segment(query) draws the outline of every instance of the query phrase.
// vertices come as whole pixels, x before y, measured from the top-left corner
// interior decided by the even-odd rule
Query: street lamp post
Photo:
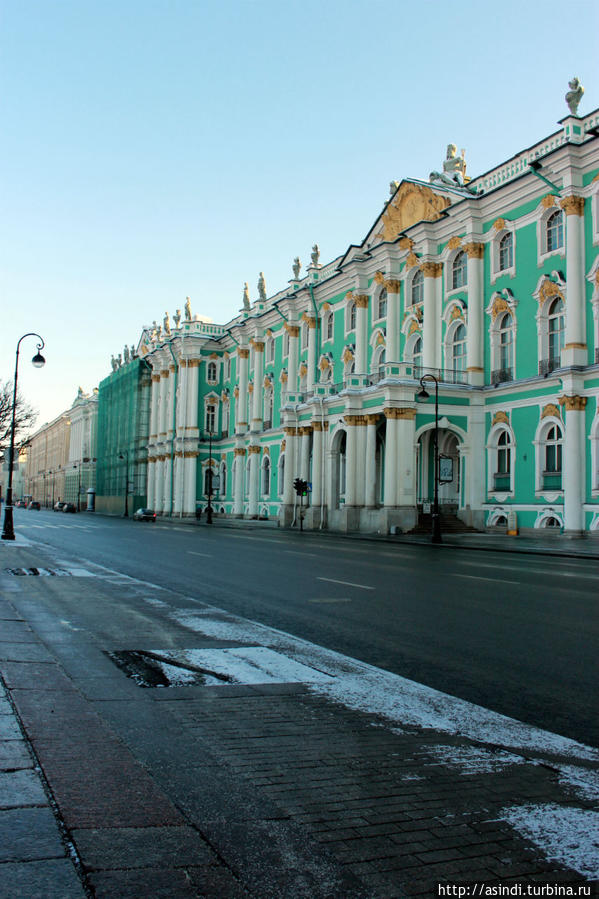
[[[16,350],[11,428],[9,458],[9,474],[6,499],[3,530],[1,535],[2,539],[11,540],[15,539],[13,519],[12,487],[15,441],[17,394],[18,368],[20,343],[25,337],[32,336],[39,338],[41,342],[37,344],[37,353],[32,359],[33,367],[40,368],[45,364],[45,360],[40,351],[45,345],[40,335],[34,332],[28,332],[19,339]]]
[[[78,481],[77,504],[77,512],[80,512],[80,504],[81,482],[81,463],[74,463],[73,468],[78,470]]]
[[[126,472],[125,473],[125,492],[124,513],[124,517],[129,517],[128,508],[128,493],[129,485],[128,481],[129,467],[129,450],[125,448],[124,453],[119,454],[119,459],[125,459]]]
[[[438,491],[439,485],[439,464],[438,441],[438,380],[434,375],[426,374],[420,378],[421,389],[417,395],[417,399],[426,400],[430,396],[425,387],[425,380],[433,381],[435,385],[435,415],[434,438],[434,493],[432,517],[432,531],[431,542],[437,544],[442,543],[441,527],[440,520]]]
[[[212,430],[208,430],[209,440],[209,449],[208,472],[208,500],[206,512],[206,518],[207,524],[212,524],[213,520],[212,507],[212,467],[211,469],[212,461]]]

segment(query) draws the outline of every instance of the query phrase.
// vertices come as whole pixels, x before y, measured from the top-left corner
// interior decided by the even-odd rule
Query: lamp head
[[[32,359],[32,363],[34,367],[39,368],[43,367],[46,361],[39,351],[38,351]]]
[[[419,400],[424,400],[429,399],[430,395],[423,386],[419,392],[418,391],[417,398]]]

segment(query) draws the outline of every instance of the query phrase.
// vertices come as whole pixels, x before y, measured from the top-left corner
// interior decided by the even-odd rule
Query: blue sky
[[[137,341],[143,325],[181,307],[190,294],[194,311],[224,323],[239,310],[245,280],[254,298],[259,271],[264,271],[269,294],[285,287],[295,255],[307,264],[312,243],[319,242],[323,264],[363,237],[384,204],[391,179],[422,177],[441,165],[448,141],[466,148],[469,175],[478,175],[551,132],[567,111],[564,99],[568,80],[577,73],[585,87],[581,115],[599,107],[599,71],[596,48],[599,20],[596,2],[488,3],[392,2],[388,0],[315,2],[139,0],[6,0],[0,9],[0,169],[2,173],[0,380],[12,377],[16,341],[25,331],[40,331],[46,342],[47,367],[36,372],[28,364],[28,345],[24,345],[20,376],[25,395],[39,410],[38,425],[69,407],[80,385],[88,392],[110,371],[110,355]]]

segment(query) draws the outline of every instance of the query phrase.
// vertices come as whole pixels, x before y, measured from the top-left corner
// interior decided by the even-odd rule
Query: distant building
[[[27,447],[23,447],[20,451],[15,450],[16,459],[13,467],[12,490],[13,501],[23,499],[26,493],[25,486],[25,479],[27,460]],[[6,498],[9,476],[9,450],[6,448],[0,467],[0,485],[2,500],[5,502]]]
[[[97,389],[89,396],[80,389],[71,408],[37,430],[28,442],[28,453],[25,479],[26,491],[32,498],[40,501],[44,507],[50,508],[59,500],[76,503],[83,509],[87,508],[87,490],[95,490],[96,466],[96,426],[98,399]]]
[[[408,531],[425,522],[433,493],[434,381],[425,381],[430,400],[418,402],[422,376],[433,375],[439,389],[439,450],[443,458],[442,506],[450,517],[479,529],[515,527],[575,534],[599,532],[599,110],[581,118],[569,114],[554,133],[478,178],[468,180],[465,161],[450,144],[441,172],[432,173],[430,182],[407,179],[392,185],[392,193],[363,239],[327,265],[320,265],[317,246],[302,278],[298,259],[287,288],[267,299],[263,274],[253,303],[246,286],[239,315],[223,326],[185,316],[143,330],[133,361],[123,363],[100,386],[100,433],[103,495],[122,498],[126,489],[164,515],[192,515],[207,503],[211,476],[214,508],[222,516],[274,518],[286,527],[298,520],[293,480],[300,476],[312,485],[304,527],[386,533],[395,528]]]

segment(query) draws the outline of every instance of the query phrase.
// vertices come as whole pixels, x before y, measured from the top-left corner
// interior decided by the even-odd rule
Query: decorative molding
[[[299,338],[300,328],[298,325],[292,325],[287,322],[284,323],[284,328],[287,332],[290,338]]]
[[[320,361],[318,366],[321,372],[323,372],[331,367],[331,365],[329,359],[325,357],[322,357]]]
[[[390,279],[385,281],[385,287],[390,294],[400,294],[400,288],[401,282],[397,279]]]
[[[219,358],[218,354],[214,352],[209,355],[209,359],[212,360],[218,360]]]
[[[346,364],[355,359],[353,350],[349,346],[345,346],[342,357],[342,361]]]
[[[497,231],[501,231],[502,230],[506,227],[506,223],[504,218],[500,217],[498,218],[497,218],[493,224],[493,228]]]
[[[374,282],[379,285],[385,285],[385,277],[382,271],[376,271],[374,277]]]
[[[571,195],[560,200],[560,205],[566,214],[567,216],[572,215],[583,216],[584,212],[584,198],[579,196]]]
[[[549,403],[544,406],[541,412],[541,419],[548,417],[560,418],[560,410],[555,404]]]
[[[409,407],[385,407],[382,412],[387,420],[414,420],[416,417],[416,409]]]
[[[322,432],[323,430],[323,422],[319,421],[313,421],[312,424],[312,428],[314,432]]]
[[[428,261],[421,263],[420,267],[424,277],[428,277],[435,278],[441,277],[442,273],[443,267],[442,263]]]
[[[443,212],[451,203],[451,199],[447,196],[435,193],[429,186],[408,182],[403,182],[386,208],[382,215],[382,232],[376,235],[380,239],[389,242],[395,241],[406,229],[421,221],[435,221],[440,218]]]
[[[365,415],[355,415],[351,414],[349,415],[344,415],[343,419],[346,426],[354,427],[366,425]]]
[[[459,248],[462,244],[462,238],[458,236],[454,236],[449,239],[447,246],[450,250],[454,250]]]
[[[406,259],[406,269],[410,269],[416,266],[418,266],[420,261],[417,255],[411,250]]]
[[[299,374],[300,378],[302,378],[306,376],[308,371],[308,368],[306,362],[302,362],[299,367]]]
[[[414,318],[411,323],[408,330],[408,336],[410,336],[417,331],[420,331],[420,323],[417,318]]]
[[[565,408],[566,412],[573,411],[584,411],[587,404],[587,396],[571,395],[564,395],[558,398],[559,404]]]
[[[409,250],[413,249],[414,245],[414,241],[410,238],[406,236],[402,236],[399,241],[399,246],[401,250]]]
[[[263,454],[263,455],[271,457],[270,456],[270,450],[269,446],[265,446],[262,448]]]
[[[367,425],[376,425],[380,419],[380,413],[375,413],[371,414],[366,414],[364,417],[366,421]]]
[[[459,319],[464,320],[464,316],[463,309],[457,303],[453,306],[450,317],[450,321],[455,321],[453,320]]]
[[[261,447],[258,445],[251,445],[248,450],[249,455],[259,455],[261,451]]]
[[[289,437],[294,437],[298,435],[298,429],[297,427],[285,426],[283,429],[284,433]]]
[[[541,206],[544,208],[550,208],[556,205],[556,199],[555,195],[551,194],[546,194],[541,200]]]
[[[469,258],[480,259],[484,259],[484,254],[485,244],[478,242],[473,242],[464,245],[464,249],[467,254]]]
[[[240,359],[249,359],[249,348],[239,347],[237,349],[237,353]]]
[[[354,296],[356,308],[363,308],[367,309],[369,304],[370,297],[365,294],[358,294]]]
[[[491,313],[492,320],[494,323],[499,314],[506,311],[511,312],[511,308],[507,300],[500,296],[496,296],[492,304]]]
[[[492,427],[499,423],[510,425],[509,416],[505,411],[499,411],[494,414],[492,421]]]
[[[328,301],[324,303],[323,304],[321,308],[322,310],[327,312],[330,311],[331,307],[331,305]]]
[[[547,277],[545,277],[542,282],[538,291],[537,299],[542,306],[545,303],[547,299],[554,297],[558,297],[565,301],[563,293],[558,285]]]
[[[234,456],[245,456],[246,454],[246,449],[244,448],[235,448],[234,451]]]

